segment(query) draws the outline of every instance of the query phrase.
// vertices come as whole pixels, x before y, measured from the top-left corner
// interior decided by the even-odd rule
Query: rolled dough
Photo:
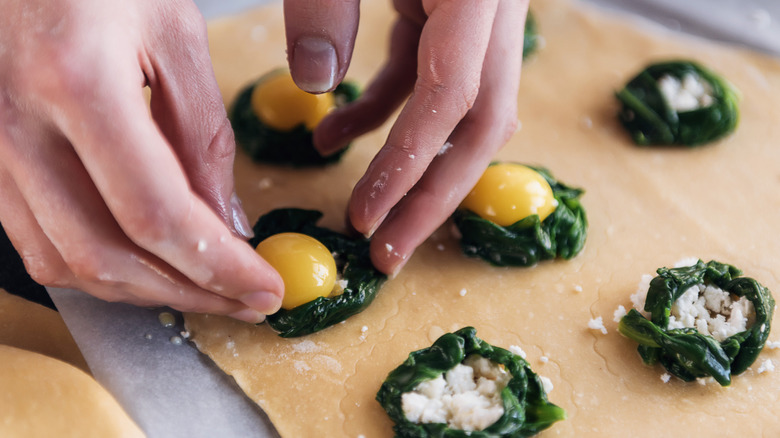
[[[766,348],[752,368],[734,379],[732,387],[662,380],[663,368],[643,366],[634,343],[619,335],[612,314],[620,304],[627,308],[641,276],[690,256],[734,264],[772,290],[780,291],[776,265],[780,216],[780,66],[776,59],[670,32],[622,15],[612,15],[563,0],[547,0],[532,3],[546,46],[525,62],[518,102],[521,128],[495,158],[545,166],[564,182],[587,189],[582,200],[589,214],[590,232],[584,251],[572,261],[546,262],[532,268],[496,268],[462,255],[446,224],[419,249],[401,273],[386,284],[371,307],[346,322],[305,338],[280,339],[266,326],[253,326],[217,316],[187,314],[186,321],[196,345],[236,381],[267,413],[283,437],[392,437],[391,424],[374,397],[386,374],[404,360],[410,351],[429,346],[440,334],[473,324],[481,338],[497,346],[521,346],[536,372],[551,379],[554,387],[548,398],[568,411],[568,420],[556,424],[542,436],[652,437],[657,436],[775,436],[780,434],[780,374],[757,371],[762,360],[780,361],[779,351]],[[612,94],[649,62],[671,58],[690,58],[703,63],[732,81],[742,93],[741,121],[735,133],[722,141],[696,149],[635,147],[614,116],[619,106]],[[389,124],[357,141],[340,164],[322,169],[298,170],[257,165],[239,152],[236,164],[237,189],[251,219],[276,207],[290,206],[320,209],[326,214],[322,225],[342,230],[344,210],[352,187],[388,134]],[[286,65],[281,5],[209,23],[210,40],[216,75],[228,103],[242,86],[270,69]],[[365,84],[385,58],[391,13],[386,2],[363,2],[361,27],[349,76]],[[602,317],[607,333],[587,328],[589,320]]]

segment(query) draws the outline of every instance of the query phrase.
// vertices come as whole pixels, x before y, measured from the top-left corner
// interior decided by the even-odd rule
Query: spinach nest
[[[639,343],[638,352],[648,366],[659,362],[671,374],[685,381],[711,376],[722,386],[730,385],[732,376],[743,373],[756,359],[767,341],[775,305],[771,292],[754,279],[741,276],[742,272],[736,267],[715,261],[705,263],[700,260],[694,265],[676,268],[660,268],[650,284],[643,310],[650,313],[649,319],[633,308],[619,323],[619,333]],[[729,327],[727,323],[738,318],[737,329]]]
[[[739,116],[737,91],[729,82],[714,72],[694,62],[681,60],[651,64],[629,81],[616,95],[622,106],[618,114],[619,119],[637,145],[681,145],[693,147],[714,141],[732,132],[738,124]]]

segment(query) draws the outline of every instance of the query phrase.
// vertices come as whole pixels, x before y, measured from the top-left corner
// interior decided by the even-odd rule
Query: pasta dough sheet
[[[641,276],[689,257],[733,263],[777,293],[780,289],[776,268],[780,214],[780,106],[780,65],[776,59],[670,32],[621,15],[613,15],[563,0],[548,0],[532,3],[546,45],[525,63],[519,98],[520,128],[496,158],[546,166],[563,182],[587,189],[583,199],[591,223],[585,250],[573,260],[546,262],[532,268],[496,268],[462,255],[447,223],[416,252],[402,272],[386,284],[368,310],[320,333],[297,339],[281,339],[265,325],[255,326],[216,316],[188,314],[185,319],[195,342],[265,410],[283,437],[392,437],[391,423],[374,397],[385,376],[413,351],[430,345],[439,335],[471,324],[481,338],[497,346],[521,346],[535,371],[551,379],[554,387],[548,398],[568,411],[568,419],[555,425],[542,436],[713,436],[777,436],[780,432],[780,374],[757,371],[764,360],[780,361],[777,350],[765,349],[750,370],[735,378],[731,387],[662,380],[663,368],[644,366],[633,343],[619,334],[612,314],[620,304],[627,308]],[[700,61],[732,81],[742,94],[740,124],[734,134],[717,143],[695,149],[635,147],[616,119],[618,104],[612,94],[649,62],[671,58],[688,58]],[[236,164],[237,189],[251,219],[278,206],[320,209],[326,214],[321,224],[341,231],[349,192],[387,136],[388,125],[358,140],[340,164],[322,169],[299,170],[258,165],[239,152]],[[285,64],[281,5],[210,23],[209,31],[216,74],[228,103],[242,86],[266,71]],[[349,76],[365,84],[384,62],[391,14],[384,2],[363,2],[361,27]],[[587,328],[589,320],[602,316],[607,333]],[[780,341],[780,335],[772,333],[769,341]]]

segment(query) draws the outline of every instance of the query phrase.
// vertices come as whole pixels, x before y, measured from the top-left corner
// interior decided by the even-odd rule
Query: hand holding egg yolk
[[[317,240],[307,235],[296,233],[281,233],[268,237],[257,245],[256,252],[268,262],[282,277],[285,288],[285,292],[282,302],[282,308],[289,310],[318,298],[329,296],[333,290],[337,277],[337,270],[334,258],[329,250]]]
[[[545,178],[533,169],[519,164],[509,163],[500,163],[489,166],[475,186],[462,203],[461,207],[470,210],[484,219],[489,220],[501,226],[508,226],[531,215],[537,214],[542,222],[556,209],[558,203],[553,194],[552,188]]]

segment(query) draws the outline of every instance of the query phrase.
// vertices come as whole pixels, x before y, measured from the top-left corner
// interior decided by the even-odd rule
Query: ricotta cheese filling
[[[434,379],[422,382],[412,391],[402,394],[402,409],[408,421],[415,423],[446,423],[450,428],[468,431],[480,431],[495,423],[504,413],[501,392],[512,377],[503,367],[481,356],[473,355],[468,357],[460,364]]]
[[[667,74],[659,78],[658,83],[659,88],[664,98],[674,110],[679,112],[690,111],[709,106],[714,102],[712,95],[712,88],[710,84],[697,75],[692,73],[686,73],[682,79]]]
[[[720,342],[733,335],[746,330],[751,326],[755,316],[754,304],[743,296],[736,299],[728,292],[713,285],[700,284],[691,287],[682,294],[672,305],[668,329],[695,328],[699,333],[711,336]]]

